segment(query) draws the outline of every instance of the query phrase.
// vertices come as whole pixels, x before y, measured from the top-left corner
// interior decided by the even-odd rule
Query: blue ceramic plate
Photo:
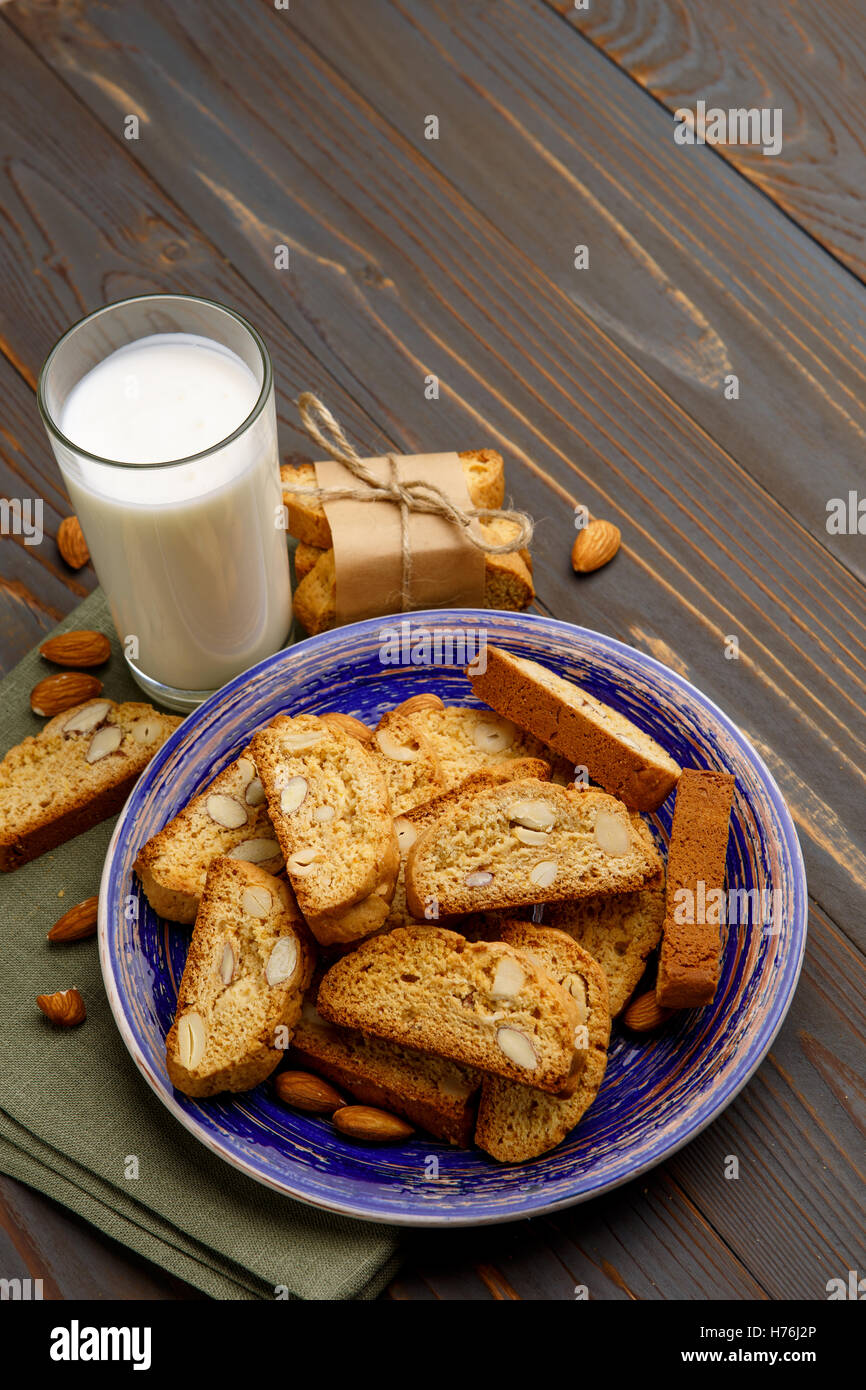
[[[495,1222],[529,1216],[584,1200],[631,1179],[677,1150],[719,1114],[756,1070],[777,1033],[794,993],[806,941],[807,893],[799,842],[778,787],[748,740],[714,704],[674,672],[642,653],[601,634],[542,617],[461,609],[412,614],[415,656],[419,634],[438,634],[444,666],[412,665],[410,649],[383,648],[383,632],[402,620],[379,618],[312,638],[273,656],[218,692],[177,730],[146,769],[125,806],[109,849],[101,887],[99,924],[101,963],[112,1010],[124,1041],[145,1078],[170,1112],[208,1148],[252,1177],[306,1202],[358,1217],[410,1225]],[[373,724],[386,708],[432,686],[447,703],[474,703],[458,646],[449,654],[447,633],[469,639],[483,629],[489,640],[571,676],[652,734],[681,764],[733,772],[737,783],[726,871],[730,889],[775,889],[778,915],[771,931],[750,925],[728,928],[720,987],[712,1006],[685,1013],[658,1037],[637,1044],[615,1030],[607,1073],[598,1098],[571,1136],[555,1152],[527,1164],[503,1166],[474,1151],[458,1151],[422,1135],[400,1146],[373,1149],[344,1140],[328,1121],[293,1113],[277,1103],[268,1083],[246,1094],[196,1101],[172,1089],[164,1065],[164,1040],[173,1017],[190,931],[159,919],[147,904],[131,868],[139,848],[218,773],[274,714],[342,710]],[[651,820],[660,843],[667,841],[672,811],[671,798]]]

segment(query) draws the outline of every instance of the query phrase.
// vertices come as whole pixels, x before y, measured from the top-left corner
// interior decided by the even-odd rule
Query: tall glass
[[[38,404],[134,679],[149,696],[173,709],[189,711],[225,682],[284,645],[291,621],[291,593],[285,532],[283,528],[272,367],[264,341],[250,324],[230,309],[203,299],[166,294],[137,297],[98,310],[68,330],[50,353],[39,377]],[[198,452],[189,452],[189,391],[184,395],[186,366],[192,367],[201,399],[214,402],[194,423],[205,431],[225,419],[225,435]],[[70,396],[91,371],[81,390],[89,393],[90,422],[76,440],[63,431],[83,393],[70,402]],[[111,439],[125,462],[90,451],[81,435]],[[225,385],[225,371],[240,373],[249,398]],[[141,383],[160,403],[142,415]],[[169,457],[174,438],[188,442],[185,457]],[[134,370],[118,378],[116,364],[133,363]]]

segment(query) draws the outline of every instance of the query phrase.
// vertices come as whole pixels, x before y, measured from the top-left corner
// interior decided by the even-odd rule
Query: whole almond
[[[402,1119],[386,1111],[363,1105],[350,1105],[336,1111],[332,1117],[335,1127],[342,1133],[349,1137],[367,1142],[380,1143],[399,1142],[410,1137],[414,1131],[411,1125]]]
[[[56,943],[65,943],[77,941],[93,936],[97,928],[97,916],[98,898],[93,896],[71,908],[58,920],[47,934],[47,940]]]
[[[346,1101],[330,1083],[310,1073],[299,1071],[283,1071],[275,1077],[275,1088],[281,1101],[295,1109],[314,1114],[329,1115],[346,1105]]]
[[[57,545],[62,558],[72,569],[80,569],[90,561],[90,553],[77,516],[70,516],[61,521],[57,535]]]
[[[49,1020],[54,1024],[61,1027],[73,1027],[82,1023],[86,1016],[86,1008],[80,992],[74,987],[54,994],[37,996],[36,1003]]]
[[[54,716],[99,695],[102,689],[102,682],[94,676],[81,672],[69,671],[56,673],[39,682],[33,689],[30,696],[30,706],[34,713],[44,716]]]
[[[633,999],[622,1015],[623,1024],[633,1032],[644,1033],[653,1031],[665,1024],[673,1015],[675,1011],[662,1008],[656,1002],[655,990],[651,989]]]
[[[323,721],[332,727],[341,729],[363,743],[367,743],[372,739],[373,731],[366,725],[355,717],[338,712],[327,712],[321,716]]]
[[[621,539],[620,529],[608,521],[593,519],[578,534],[573,545],[571,559],[574,572],[585,573],[594,571],[606,564],[615,556],[620,547]]]
[[[89,667],[99,665],[107,661],[110,655],[110,642],[104,634],[90,630],[77,630],[60,634],[47,640],[39,649],[42,656],[58,665],[70,667]]]
[[[426,709],[443,709],[443,700],[433,692],[422,692],[404,700],[394,708],[393,713],[410,714]]]

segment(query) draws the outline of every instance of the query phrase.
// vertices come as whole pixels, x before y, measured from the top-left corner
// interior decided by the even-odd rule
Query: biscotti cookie
[[[596,1096],[605,1073],[610,1028],[606,975],[591,955],[562,932],[530,924],[515,924],[504,929],[504,940],[529,956],[575,998],[582,1020],[584,1061],[574,1094],[565,1098],[549,1095],[526,1085],[497,1076],[484,1076],[475,1135],[477,1145],[500,1162],[527,1161],[556,1147],[577,1124]]]
[[[575,1050],[580,1017],[577,1001],[518,949],[504,943],[469,943],[455,932],[436,927],[419,926],[399,929],[365,942],[326,971],[316,998],[319,1013],[329,1021],[513,1079],[522,1079],[543,1090],[562,1094],[574,1090],[579,1062]]]
[[[293,1059],[300,1065],[323,1076],[365,1104],[375,1105],[402,1115],[413,1124],[450,1143],[467,1148],[471,1142],[482,1076],[478,1071],[449,1060],[327,1023],[310,1003],[306,1004],[292,1038]]]
[[[0,765],[0,871],[10,871],[84,832],[121,809],[141,772],[171,732],[182,722],[181,718],[160,713],[147,703],[119,703],[106,699],[89,700],[52,718],[36,736],[28,737],[7,752]]]
[[[288,513],[288,531],[301,542],[324,551],[332,546],[330,526],[321,501],[292,491],[294,487],[315,488],[317,484],[314,463],[296,465],[284,464],[280,468],[283,487],[283,503]],[[504,469],[501,455],[493,449],[460,452],[463,474],[472,504],[476,507],[495,509],[502,507],[504,497]]]
[[[134,866],[148,900],[157,913],[179,923],[194,923],[208,869],[217,856],[227,856],[254,863],[271,874],[279,873],[285,860],[269,817],[264,790],[248,748],[139,850]]]
[[[663,871],[659,873],[642,888],[633,892],[593,896],[578,900],[550,905],[545,909],[544,923],[567,933],[596,960],[605,972],[608,984],[610,1013],[614,1018],[622,1011],[644,973],[647,959],[661,939],[665,900]]]
[[[673,1009],[697,1007],[709,1003],[714,997],[720,974],[721,933],[717,911],[703,912],[714,920],[698,921],[699,903],[706,903],[711,891],[724,888],[725,865],[735,778],[720,772],[685,769],[678,783],[668,856],[665,918],[655,997],[660,1007]]]
[[[429,739],[415,727],[411,714],[406,714],[399,707],[383,715],[373,734],[371,751],[385,779],[389,794],[392,814],[396,817],[435,796],[443,789],[445,784],[438,758]]]
[[[321,551],[316,562],[309,566],[310,554],[308,547],[301,555],[302,574],[298,568],[299,560],[296,551],[296,587],[293,599],[293,609],[296,617],[308,633],[314,635],[333,629],[336,623],[337,603],[336,566],[333,548]],[[484,607],[512,611],[523,611],[534,599],[534,590],[531,571],[519,552],[485,555],[485,576]],[[480,523],[482,532],[494,541],[498,533],[486,524]]]
[[[661,859],[648,831],[618,800],[595,789],[579,790],[527,779],[479,791],[439,816],[412,844],[406,861],[405,878],[408,910],[416,917],[430,914],[432,906],[445,916],[582,897],[601,892],[623,892],[642,887],[661,867]]]
[[[386,925],[390,927],[412,924],[416,919],[409,914],[406,899],[404,874],[406,856],[422,830],[432,823],[446,810],[456,805],[461,797],[470,797],[479,789],[527,777],[546,781],[550,774],[550,765],[538,759],[517,759],[482,769],[471,774],[455,787],[438,795],[395,818],[394,827],[397,834],[401,860],[395,891]]]
[[[533,758],[549,761],[549,751],[536,739],[524,733],[513,722],[486,709],[458,706],[435,706],[430,705],[410,710],[411,720],[420,735],[427,740],[439,761],[446,790],[459,784],[472,772],[516,759]]]
[[[266,793],[270,815],[302,913],[319,941],[325,944],[361,938],[385,924],[400,862],[385,779],[367,747],[338,724],[309,714],[293,717],[279,716],[253,738],[250,748]]]
[[[175,1020],[166,1039],[166,1064],[172,1084],[189,1096],[199,1097],[250,1089],[264,1080],[281,1060],[300,1012],[314,967],[314,956],[288,886],[255,866],[231,858],[217,858],[208,872],[181,982]]]
[[[682,769],[646,732],[575,684],[535,662],[518,657],[494,646],[488,646],[486,670],[482,673],[468,672],[474,693],[506,717],[513,720],[575,764],[587,767],[590,778],[635,810],[654,811],[674,788]]]

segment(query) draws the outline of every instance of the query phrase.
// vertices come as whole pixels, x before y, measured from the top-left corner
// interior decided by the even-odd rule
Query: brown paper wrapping
[[[368,502],[348,499],[323,502],[333,541],[336,577],[336,620],[339,625],[391,613],[449,606],[483,607],[485,588],[485,556],[466,537],[461,529],[443,517],[419,512],[410,512],[409,525],[411,557],[409,596],[404,609],[401,517],[399,504],[388,501]],[[461,511],[473,508],[458,453],[395,456],[398,482],[434,482]],[[318,487],[363,489],[365,485],[341,463],[330,460],[314,464]],[[387,457],[364,460],[383,482],[391,481],[391,466]]]

